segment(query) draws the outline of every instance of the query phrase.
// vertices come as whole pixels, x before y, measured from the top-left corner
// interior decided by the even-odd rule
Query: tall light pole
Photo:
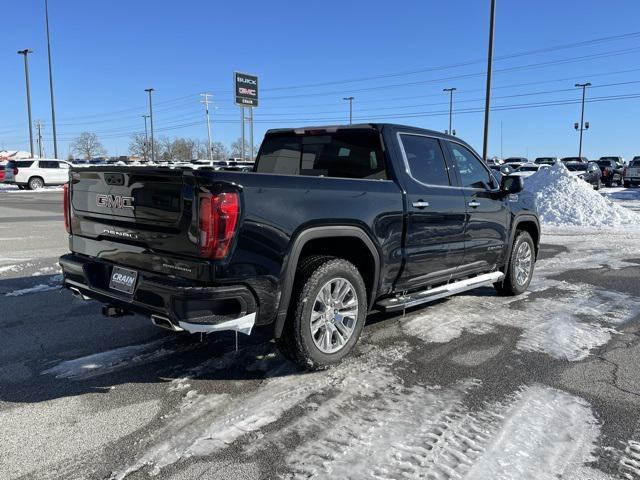
[[[144,161],[146,162],[148,161],[148,157],[147,153],[149,146],[148,135],[147,122],[147,118],[149,118],[149,115],[142,115],[143,119],[144,119],[145,129],[145,140],[143,152],[144,156]]]
[[[349,123],[351,126],[352,122],[352,106],[354,98],[353,96],[348,96],[350,97],[343,97],[343,101],[344,100],[349,102]]]
[[[27,108],[28,112],[29,136],[30,140],[30,150],[31,158],[35,157],[34,156],[33,134],[32,125],[31,104],[30,93],[29,71],[28,66],[28,54],[33,53],[33,51],[29,49],[23,49],[16,53],[24,56],[25,78],[26,84]]]
[[[489,127],[490,105],[492,73],[493,50],[495,17],[495,10],[496,0],[491,0],[490,17],[489,42],[488,51],[487,69],[486,90],[485,106],[484,125],[483,156],[483,158],[486,162],[488,155],[488,141]]]
[[[50,38],[49,24],[48,11],[48,0],[45,0],[45,10],[46,32],[47,37],[48,59],[49,78],[51,110],[52,120],[53,143],[54,151],[54,158],[58,158],[57,142],[56,123],[55,115],[53,82],[52,71],[51,51]]]
[[[212,149],[211,130],[210,126],[209,107],[209,99],[212,95],[205,93],[200,94],[203,98],[202,102],[205,106],[205,110],[207,126],[208,138],[208,157],[209,161],[213,161],[212,154]]]
[[[579,157],[583,157],[582,156],[583,131],[589,128],[589,123],[587,122],[585,126],[584,117],[584,113],[586,90],[587,87],[591,86],[591,83],[587,82],[588,83],[576,83],[574,87],[582,88],[581,116],[580,125],[574,124],[574,127],[580,132],[579,141]]]
[[[452,135],[454,135],[452,128],[452,112],[453,96],[453,92],[457,90],[457,88],[453,87],[449,88],[444,88],[443,91],[445,92],[449,92],[450,96],[449,115],[449,128],[448,133]]]
[[[42,129],[43,125],[41,120],[37,120],[36,119],[35,124],[37,131],[37,138],[38,152],[39,158],[44,158],[44,153],[42,137]]]
[[[148,92],[149,100],[149,116],[150,120],[151,140],[151,161],[155,163],[155,155],[154,132],[153,122],[152,101],[152,93],[154,90],[153,88],[149,88],[144,91]]]

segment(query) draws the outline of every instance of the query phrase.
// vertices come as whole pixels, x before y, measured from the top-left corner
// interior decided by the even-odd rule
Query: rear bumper
[[[59,260],[63,273],[63,286],[86,298],[94,299],[107,305],[119,308],[125,311],[151,317],[155,324],[176,331],[202,332],[206,333],[221,330],[235,330],[249,334],[255,322],[257,307],[256,298],[250,289],[242,285],[207,287],[193,286],[193,282],[139,270],[134,292],[131,296],[108,287],[114,263],[70,253],[62,256]]]

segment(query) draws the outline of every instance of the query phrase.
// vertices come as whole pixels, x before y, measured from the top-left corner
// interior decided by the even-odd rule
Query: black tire
[[[611,188],[612,186],[612,181],[607,181],[606,180],[605,185],[607,188]]]
[[[276,341],[279,349],[283,355],[304,368],[312,370],[324,369],[339,362],[352,351],[360,335],[367,317],[367,294],[364,282],[357,268],[351,263],[343,259],[325,256],[314,256],[302,260],[298,268],[292,294],[290,311],[281,336]],[[336,279],[346,279],[354,289],[358,309],[351,335],[340,349],[331,353],[325,353],[317,346],[311,331],[311,315],[315,307],[316,301],[321,289],[328,283]]]
[[[516,234],[507,267],[506,274],[502,281],[494,284],[495,288],[500,295],[511,296],[519,295],[526,291],[532,278],[535,264],[535,247],[532,239],[529,233],[525,231],[519,230]],[[531,263],[528,275],[524,282],[519,282],[517,274],[517,265],[516,258],[521,247],[524,243],[528,244],[531,255]]]
[[[600,179],[599,178],[594,188],[597,191],[601,189],[602,185],[602,183]]]
[[[40,177],[31,177],[28,182],[28,186],[30,190],[38,190],[44,187],[45,185],[44,180]]]
[[[21,190],[25,190],[26,186],[24,185],[17,185],[20,191]]]
[[[624,182],[624,187],[626,188],[630,188],[632,187],[632,183],[627,181]]]

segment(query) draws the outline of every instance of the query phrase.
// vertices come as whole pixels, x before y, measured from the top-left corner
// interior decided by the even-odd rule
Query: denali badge
[[[100,207],[110,208],[127,209],[134,209],[133,202],[133,197],[122,196],[118,195],[98,194],[96,198],[96,205]]]

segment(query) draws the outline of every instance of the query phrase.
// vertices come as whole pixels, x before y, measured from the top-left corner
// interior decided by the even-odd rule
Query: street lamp
[[[488,49],[487,71],[486,86],[485,108],[484,123],[483,157],[485,161],[487,160],[488,148],[489,118],[490,114],[490,103],[491,89],[492,73],[493,51],[494,36],[495,14],[495,8],[496,2],[495,0],[491,0],[490,17],[489,42]]]
[[[147,162],[148,160],[147,152],[149,147],[148,136],[147,122],[147,118],[149,118],[149,115],[142,115],[143,119],[144,119],[145,129],[145,141],[143,151],[144,157],[144,161]]]
[[[587,82],[588,83],[576,83],[575,86],[577,88],[582,88],[581,116],[580,124],[574,124],[574,128],[580,132],[579,143],[579,157],[583,157],[582,156],[583,131],[589,129],[589,123],[584,121],[584,110],[585,104],[586,88],[591,86],[591,83]]]
[[[343,97],[343,101],[344,100],[349,102],[349,123],[351,126],[352,122],[352,105],[354,98],[353,96],[348,96],[350,97]]]
[[[58,158],[56,120],[55,116],[54,97],[53,81],[52,72],[51,51],[50,36],[49,28],[48,5],[48,0],[45,0],[45,11],[46,33],[47,38],[48,58],[49,79],[51,111],[52,119],[53,142],[54,152],[54,158]]]
[[[152,93],[154,90],[153,88],[144,89],[146,93],[147,91],[149,98],[149,116],[150,120],[151,140],[151,161],[155,163],[155,156],[154,133],[153,121],[152,102]]]
[[[449,92],[450,96],[449,115],[449,129],[447,133],[452,134],[450,135],[455,135],[455,134],[452,129],[452,110],[453,92],[457,90],[457,88],[453,87],[449,88],[444,88],[443,91],[445,92]]]
[[[28,114],[29,131],[30,143],[30,148],[31,158],[35,157],[34,156],[33,135],[32,126],[31,106],[30,91],[29,72],[28,67],[28,54],[33,53],[33,51],[29,49],[25,49],[17,52],[17,54],[25,56],[24,57],[25,79],[26,83],[27,106]]]

